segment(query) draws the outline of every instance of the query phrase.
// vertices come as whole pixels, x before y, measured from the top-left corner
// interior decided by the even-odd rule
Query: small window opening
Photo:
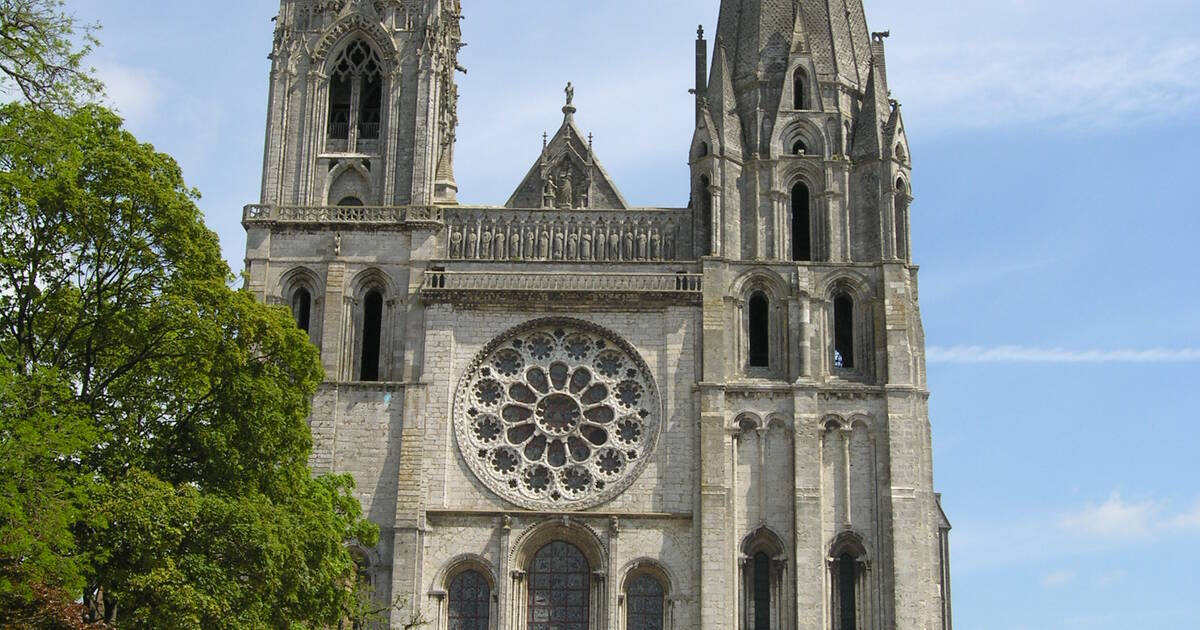
[[[792,155],[807,155],[808,149],[806,144],[803,140],[799,140],[794,143],[792,150]]]
[[[382,325],[383,297],[379,291],[370,291],[364,299],[364,309],[360,377],[360,381],[379,381],[380,348]]]
[[[810,194],[807,186],[802,182],[796,184],[792,190],[792,252],[794,261],[812,261],[812,256],[810,201]]]
[[[856,599],[857,565],[856,559],[848,553],[840,555],[837,561],[837,577],[838,605],[836,609],[839,622],[837,626],[838,630],[857,630],[857,603]]]
[[[761,292],[756,292],[751,296],[748,306],[749,312],[748,316],[749,322],[749,367],[769,367],[769,354],[770,350],[769,335],[769,302],[766,296]]]
[[[698,157],[706,157],[709,153],[709,145],[705,142],[701,142],[698,151]]]
[[[799,110],[804,110],[810,108],[807,96],[807,78],[803,69],[797,68],[793,76],[794,90],[794,109]]]
[[[855,367],[854,354],[854,334],[853,330],[854,320],[853,311],[854,307],[852,299],[848,295],[842,294],[834,299],[835,354],[834,366],[838,368],[851,369]]]
[[[310,330],[312,298],[311,293],[305,288],[298,288],[294,294],[292,301],[293,312],[298,328],[307,332]]]
[[[364,205],[362,201],[358,198],[353,196],[348,196],[340,200],[337,205],[343,207],[359,207]]]
[[[753,560],[753,578],[754,630],[770,630],[770,608],[771,604],[770,583],[770,559],[765,552],[757,552]]]

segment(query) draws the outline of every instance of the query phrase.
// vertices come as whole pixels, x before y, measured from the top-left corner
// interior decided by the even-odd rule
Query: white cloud
[[[869,8],[875,26],[886,24],[895,34],[889,49],[889,78],[898,98],[908,106],[910,125],[948,131],[965,128],[1004,127],[1044,122],[1084,131],[1187,116],[1200,110],[1200,39],[1192,32],[1178,29],[1175,25],[1195,22],[1198,12],[1193,1],[1155,0],[1134,4],[1110,0],[1058,0],[1044,3],[956,0],[956,11],[945,11],[946,4],[937,0],[914,0],[896,5],[883,2]]]
[[[105,84],[106,101],[123,116],[131,128],[137,129],[143,126],[156,115],[158,108],[166,99],[166,92],[162,78],[152,71],[112,62],[99,62],[96,68],[97,77]]]
[[[1150,536],[1155,528],[1156,517],[1161,511],[1161,506],[1151,501],[1139,503],[1126,503],[1118,493],[1114,492],[1106,502],[1100,505],[1089,505],[1080,511],[1060,518],[1059,526],[1073,534],[1093,538],[1123,540],[1143,539]]]
[[[1118,492],[1114,492],[1103,504],[1090,504],[1078,511],[1062,516],[1059,521],[1059,527],[1073,536],[1108,542],[1132,543],[1150,540],[1161,534],[1189,531],[1200,531],[1200,502],[1188,511],[1173,515],[1162,502],[1150,500],[1128,503]]]
[[[1060,348],[1046,348],[1023,346],[963,346],[950,347],[932,346],[928,348],[927,359],[934,363],[1141,363],[1194,362],[1200,361],[1200,348],[1184,348],[1174,349],[1158,348],[1139,350],[1072,350]]]
[[[1042,578],[1042,585],[1047,588],[1054,588],[1063,586],[1073,581],[1075,577],[1075,573],[1070,570],[1060,570],[1049,573]]]

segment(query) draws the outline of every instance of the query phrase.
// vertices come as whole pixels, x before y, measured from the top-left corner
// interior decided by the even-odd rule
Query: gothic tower
[[[889,99],[883,34],[868,31],[861,0],[721,0],[712,52],[702,30],[697,41],[694,117],[688,208],[631,206],[602,164],[587,124],[587,81],[570,76],[557,133],[530,138],[530,168],[505,204],[466,206],[455,203],[456,68],[461,41],[459,0],[282,0],[274,44],[262,200],[245,209],[247,286],[262,299],[288,307],[318,349],[328,379],[313,397],[313,471],[353,474],[365,513],[381,528],[378,546],[353,550],[388,627],[470,630],[950,630],[949,527],[933,485],[924,340],[909,241],[911,155],[898,103]]]
[[[383,206],[454,203],[457,188],[453,173],[454,143],[457,124],[457,90],[454,78],[461,41],[459,0],[281,0],[273,48],[262,203],[305,206]]]
[[[946,521],[932,483],[923,333],[917,299],[917,269],[909,263],[910,152],[898,102],[889,100],[883,42],[889,33],[869,33],[861,0],[725,0],[721,3],[711,74],[698,67],[697,126],[691,149],[692,196],[705,277],[700,456],[705,463],[700,492],[703,546],[726,551],[703,557],[701,627],[949,628]],[[743,588],[743,602],[729,600],[728,580],[754,585],[768,576],[788,604],[770,608],[767,627],[746,621],[762,612]],[[770,413],[788,411],[793,457],[765,458],[753,465],[772,441]],[[744,416],[729,428],[731,391],[752,385],[763,412]],[[773,514],[769,501],[752,495],[782,478],[791,478],[787,512]],[[782,542],[758,542],[746,530],[757,524]],[[703,57],[707,47],[702,31],[696,48]],[[730,575],[731,560],[742,568]]]

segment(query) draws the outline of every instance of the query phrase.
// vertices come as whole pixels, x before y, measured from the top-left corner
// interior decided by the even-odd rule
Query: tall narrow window
[[[349,139],[351,130],[356,131],[358,139],[375,139],[379,138],[382,106],[382,64],[376,52],[364,40],[356,40],[347,46],[339,56],[330,73],[329,96],[329,125],[328,134],[331,139]]]
[[[294,317],[298,328],[307,332],[310,330],[310,326],[312,303],[312,297],[310,292],[305,288],[301,287],[294,292],[292,300],[292,308]]]
[[[895,204],[895,218],[894,216],[896,243],[895,252],[898,259],[907,260],[909,256],[908,251],[908,210],[909,198],[906,187],[903,181],[898,179],[896,183]]]
[[[457,576],[451,583],[448,594],[448,626],[450,630],[488,630],[490,614],[491,589],[484,576],[475,571],[465,571]]]
[[[536,553],[528,573],[528,630],[587,630],[589,626],[590,594],[590,566],[581,551],[570,543],[558,541],[547,545]]]
[[[771,630],[770,623],[771,590],[770,585],[770,558],[766,553],[758,552],[753,559],[753,603],[754,607],[753,622],[753,630]]]
[[[857,630],[857,596],[856,589],[858,568],[856,559],[848,553],[843,553],[836,561],[836,585],[838,601],[835,610],[837,621],[836,630]]]
[[[793,76],[794,92],[794,109],[799,110],[805,110],[810,108],[807,96],[807,78],[805,73],[802,68],[797,68]]]
[[[834,367],[850,369],[855,367],[854,326],[854,302],[847,294],[840,294],[834,300],[834,333],[835,348]]]
[[[664,630],[664,589],[661,583],[651,575],[641,573],[630,581],[627,590],[626,630]]]
[[[359,117],[358,123],[359,127],[359,137],[363,139],[378,139],[380,132],[382,93],[382,77],[377,74],[364,76],[361,86]]]
[[[749,367],[769,367],[770,348],[769,335],[769,302],[765,294],[761,292],[756,292],[751,295],[748,305]]]
[[[347,139],[349,135],[349,128],[351,112],[352,94],[352,78],[347,74],[335,74],[331,79],[330,88],[329,124],[328,134],[331,139]]]
[[[710,181],[707,176],[702,176],[700,180],[700,188],[699,192],[701,208],[701,220],[702,224],[701,235],[703,242],[700,249],[702,255],[711,255],[714,253],[713,246],[712,223],[713,225],[713,206],[714,204]]]
[[[810,201],[810,193],[806,184],[800,182],[793,187],[791,196],[792,204],[792,252],[794,261],[812,261],[812,255]]]
[[[360,381],[379,381],[380,346],[382,327],[383,301],[382,294],[378,291],[370,291],[364,299],[362,344],[361,355]]]

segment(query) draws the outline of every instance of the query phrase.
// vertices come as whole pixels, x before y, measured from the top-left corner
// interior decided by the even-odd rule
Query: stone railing
[[[542,296],[595,294],[601,296],[654,297],[699,300],[702,290],[702,275],[685,273],[600,273],[578,272],[485,272],[427,271],[424,275],[422,294],[430,299],[442,296],[478,294],[494,296],[508,294],[522,300],[532,295]]]
[[[444,222],[444,210],[438,207],[426,206],[291,206],[249,205],[244,208],[243,224],[268,223],[325,225],[348,224],[385,227],[441,227]]]
[[[515,210],[472,208],[453,208],[445,210],[447,258],[466,260],[514,260],[531,261],[548,260],[581,262],[604,261],[673,261],[694,259],[691,246],[691,213],[687,210],[655,209],[625,210]]]

